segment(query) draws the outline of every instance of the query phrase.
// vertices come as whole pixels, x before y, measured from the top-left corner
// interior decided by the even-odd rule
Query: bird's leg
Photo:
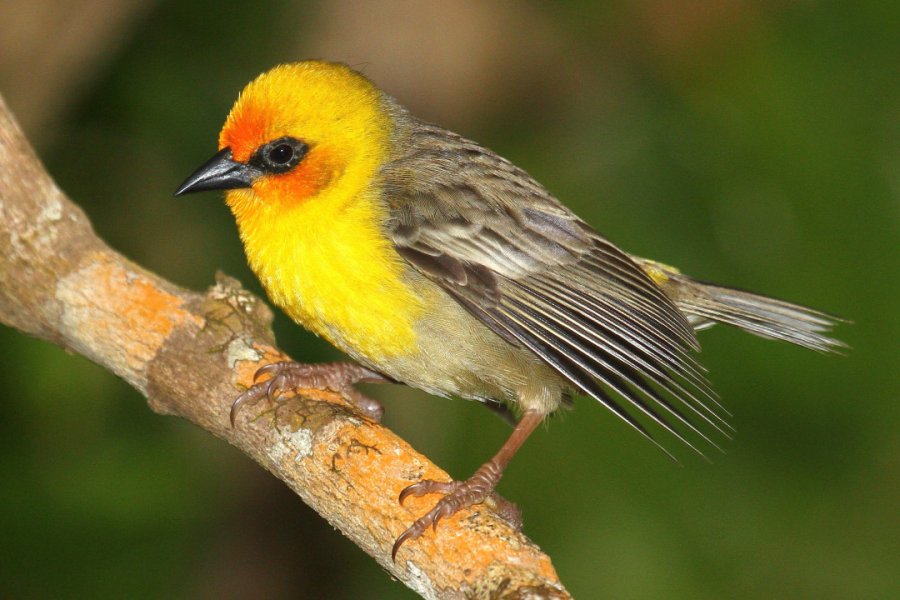
[[[400,493],[399,500],[401,505],[408,496],[421,496],[432,493],[442,493],[446,494],[430,511],[417,520],[396,539],[392,551],[392,559],[395,559],[398,550],[405,541],[419,537],[430,526],[435,530],[440,520],[457,512],[463,508],[484,502],[489,496],[493,495],[502,517],[520,527],[521,522],[518,510],[515,505],[494,494],[494,489],[500,480],[505,469],[511,459],[542,420],[544,415],[536,411],[529,410],[525,412],[510,436],[496,455],[481,467],[466,481],[439,482],[431,480],[424,480],[407,487]]]
[[[375,421],[380,421],[384,411],[382,406],[379,402],[364,395],[353,387],[355,383],[375,383],[390,382],[385,377],[358,364],[347,362],[341,362],[317,364],[306,364],[290,361],[284,361],[270,364],[262,367],[254,375],[254,384],[236,398],[232,405],[230,419],[233,427],[238,410],[244,405],[253,405],[264,397],[274,402],[281,393],[289,390],[310,389],[321,389],[337,392],[364,416]],[[270,377],[264,381],[257,381],[266,375]]]

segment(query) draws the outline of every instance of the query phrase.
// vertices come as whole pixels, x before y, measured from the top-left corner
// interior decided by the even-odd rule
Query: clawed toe
[[[438,523],[444,518],[452,515],[469,504],[464,503],[455,493],[451,493],[443,498],[427,513],[418,519],[397,538],[392,548],[392,560],[396,561],[396,555],[403,543],[408,540],[417,538],[423,534],[429,527],[436,531]]]
[[[242,393],[233,401],[229,415],[231,426],[234,428],[237,414],[240,408],[246,405],[250,406],[254,405],[264,397],[268,397],[270,401],[273,399],[270,385],[268,381],[263,383],[256,383]]]
[[[433,493],[451,494],[460,484],[454,481],[448,482],[440,482],[432,480],[422,480],[403,489],[398,498],[399,504],[403,505],[405,500],[410,496],[419,497]]]
[[[235,399],[230,410],[230,425],[234,426],[238,411],[242,406],[254,404],[266,397],[270,403],[274,403],[283,392],[302,389],[324,389],[338,393],[360,413],[371,420],[380,421],[384,411],[382,406],[378,401],[364,395],[354,388],[353,384],[360,382],[376,383],[388,380],[362,366],[351,363],[334,363],[310,365],[288,361],[267,364],[257,370],[254,376],[254,384]],[[268,379],[261,381],[266,375]]]
[[[395,560],[397,552],[406,541],[420,537],[430,527],[436,531],[438,523],[443,519],[452,515],[464,508],[484,502],[492,494],[496,481],[489,477],[485,477],[483,470],[479,470],[472,478],[463,482],[440,482],[432,480],[424,480],[406,487],[401,492],[398,499],[401,505],[410,496],[418,497],[433,493],[441,493],[446,494],[431,510],[418,519],[397,538],[392,549],[392,560]],[[511,503],[503,502],[514,507]]]
[[[491,495],[496,503],[496,514],[517,529],[521,529],[521,513],[515,505],[494,494],[494,490],[501,478],[506,465],[525,440],[534,430],[543,418],[543,414],[537,411],[530,410],[525,412],[510,437],[495,456],[477,470],[473,476],[464,482],[437,482],[430,480],[424,480],[405,488],[399,495],[400,504],[410,496],[420,496],[431,493],[442,492],[446,494],[430,511],[417,520],[396,539],[392,549],[392,560],[396,559],[397,552],[406,541],[417,538],[423,534],[430,525],[434,529],[440,520],[455,513],[463,508],[484,502]]]

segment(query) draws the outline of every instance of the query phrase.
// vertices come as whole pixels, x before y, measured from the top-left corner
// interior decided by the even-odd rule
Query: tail
[[[700,282],[682,274],[674,268],[644,259],[634,258],[686,316],[697,331],[719,322],[732,325],[760,337],[785,341],[820,352],[839,352],[846,344],[827,335],[841,319],[813,309],[783,301],[731,288]]]

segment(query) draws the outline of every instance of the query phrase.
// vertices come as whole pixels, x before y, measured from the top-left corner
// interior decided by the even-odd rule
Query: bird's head
[[[177,190],[176,195],[209,190],[229,190],[225,198],[239,220],[248,213],[283,211],[317,200],[337,202],[350,197],[365,186],[376,169],[388,157],[393,124],[390,116],[389,99],[366,78],[344,65],[317,61],[306,61],[278,66],[259,76],[245,87],[232,109],[219,136],[219,152],[187,178]]]

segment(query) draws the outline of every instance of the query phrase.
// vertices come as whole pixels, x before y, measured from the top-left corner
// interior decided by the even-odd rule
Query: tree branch
[[[396,500],[402,488],[422,478],[448,480],[449,476],[385,427],[360,418],[334,393],[311,389],[274,407],[259,406],[240,411],[236,427],[229,426],[229,407],[237,393],[251,383],[253,373],[263,364],[288,358],[275,347],[269,308],[224,275],[206,294],[181,289],[136,265],[106,246],[94,233],[85,214],[54,185],[0,97],[0,322],[81,354],[123,378],[145,396],[154,412],[181,416],[239,448],[295,491],[304,501],[406,585],[427,598],[569,598],[546,555],[483,504],[443,520],[437,535],[429,533],[401,548],[396,565],[389,559],[393,539],[434,502],[434,498],[410,499],[404,508]]]

